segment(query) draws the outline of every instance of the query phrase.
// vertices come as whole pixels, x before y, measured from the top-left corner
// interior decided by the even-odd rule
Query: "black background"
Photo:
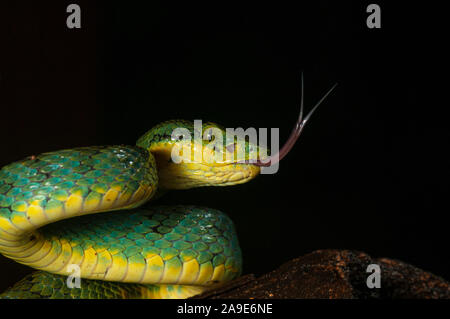
[[[222,188],[204,188],[169,193],[159,201],[165,204],[194,204],[213,207],[228,213],[236,224],[244,257],[244,272],[262,274],[290,259],[318,249],[332,248],[361,250],[373,256],[399,259],[450,279],[447,227],[444,215],[448,213],[449,170],[447,153],[449,132],[443,109],[449,103],[438,95],[445,95],[445,79],[441,80],[444,37],[440,37],[439,7],[420,7],[405,3],[397,8],[379,1],[382,11],[382,29],[367,29],[366,1],[302,1],[294,5],[261,2],[249,4],[223,2],[167,6],[155,1],[145,3],[76,1],[81,7],[82,29],[67,29],[66,24],[68,1],[22,2],[1,3],[2,27],[0,70],[0,123],[1,149],[0,166],[33,154],[78,146],[113,144],[134,144],[138,137],[160,121],[177,118],[211,120],[228,127],[280,127],[280,142],[285,141],[297,117],[300,98],[300,72],[304,74],[306,107],[312,107],[335,82],[338,86],[312,118],[295,148],[282,162],[277,175],[263,175],[248,184]],[[23,277],[30,269],[0,256],[0,291]]]

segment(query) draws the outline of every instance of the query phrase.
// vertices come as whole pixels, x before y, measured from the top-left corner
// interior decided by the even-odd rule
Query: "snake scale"
[[[237,278],[242,272],[242,257],[234,225],[227,215],[215,209],[193,206],[141,206],[169,190],[208,186],[227,186],[248,182],[260,173],[261,167],[279,160],[287,154],[298,138],[308,118],[326,96],[303,118],[303,99],[299,118],[291,136],[275,158],[269,156],[267,162],[262,163],[262,155],[268,151],[247,141],[209,148],[210,136],[207,132],[213,128],[225,133],[222,127],[213,123],[204,123],[199,133],[192,121],[178,120],[161,122],[137,140],[136,146],[117,145],[113,146],[84,147],[50,152],[32,156],[6,166],[0,170],[0,253],[20,263],[37,269],[0,295],[3,298],[187,298]],[[200,133],[203,139],[190,141],[191,150],[204,149],[202,162],[174,162],[171,156],[176,140],[172,138],[173,129],[182,127],[194,135]],[[72,265],[80,267],[81,287],[67,287],[67,276],[73,274]],[[232,153],[231,160],[219,163],[210,160],[217,152]]]

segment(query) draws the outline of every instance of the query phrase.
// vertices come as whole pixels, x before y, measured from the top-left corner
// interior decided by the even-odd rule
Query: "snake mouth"
[[[316,110],[319,106],[334,89],[337,85],[337,83],[332,86],[325,95],[321,98],[307,115],[303,118],[304,104],[304,94],[303,73],[301,79],[301,96],[300,111],[299,116],[295,125],[288,139],[283,146],[279,152],[274,155],[272,155],[263,160],[259,159],[255,161],[251,161],[239,162],[242,164],[250,164],[261,167],[268,167],[276,164],[282,160],[291,150],[300,136],[306,124],[312,115]]]

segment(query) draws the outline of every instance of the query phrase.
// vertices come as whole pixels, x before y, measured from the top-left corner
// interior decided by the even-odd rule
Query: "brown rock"
[[[402,262],[385,258],[375,259],[364,253],[355,251],[343,250],[319,250],[287,262],[277,269],[258,278],[253,275],[243,276],[225,286],[205,293],[193,298],[211,298],[215,299],[230,298],[259,299],[309,298],[344,299],[366,299],[431,298],[450,298],[450,288],[448,282],[439,277]],[[366,282],[368,277],[371,273],[366,272],[368,264],[378,264],[381,269],[381,288],[368,288]]]

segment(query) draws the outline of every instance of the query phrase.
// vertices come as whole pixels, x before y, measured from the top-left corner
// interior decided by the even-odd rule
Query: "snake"
[[[225,133],[225,129],[216,123],[206,122],[198,129],[191,120],[172,120],[159,123],[139,138],[135,145],[88,146],[49,152],[30,156],[5,166],[0,171],[0,254],[36,270],[0,294],[0,298],[19,299],[31,298],[60,299],[141,299],[188,298],[218,287],[239,277],[242,272],[242,254],[234,224],[226,214],[216,209],[191,205],[147,205],[168,191],[210,186],[228,186],[246,183],[258,176],[263,168],[279,161],[291,150],[308,119],[330,90],[307,115],[303,118],[303,93],[299,118],[287,141],[276,155],[269,155],[268,149],[246,140],[239,144],[235,139],[221,148],[216,146],[210,147],[213,129]],[[181,141],[173,136],[174,129],[186,129],[191,135],[199,134],[203,138],[188,141],[189,150],[203,149],[202,161],[173,161],[173,148]],[[218,153],[231,155],[227,161],[220,162],[210,159]]]

